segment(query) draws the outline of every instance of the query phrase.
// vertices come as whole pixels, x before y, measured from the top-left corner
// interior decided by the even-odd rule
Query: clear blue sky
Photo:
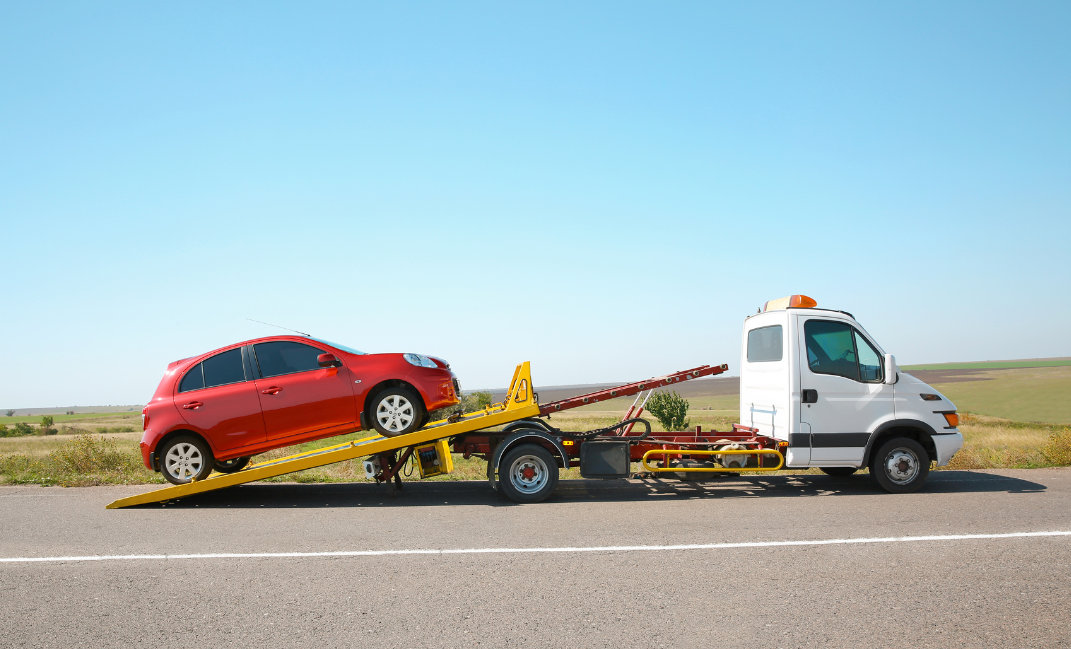
[[[245,318],[276,322],[370,351],[416,351],[445,357],[468,388],[504,387],[516,362],[531,359],[537,385],[631,380],[706,363],[739,364],[740,322],[766,300],[798,292],[853,313],[901,363],[1071,355],[1071,264],[1071,2],[634,3],[612,2],[467,3],[7,2],[0,6],[0,212],[3,241],[0,408],[144,403],[169,361],[275,331]]]

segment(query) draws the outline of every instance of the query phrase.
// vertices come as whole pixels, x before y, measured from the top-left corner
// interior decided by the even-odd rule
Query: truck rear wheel
[[[880,487],[890,493],[907,493],[916,491],[921,488],[929,473],[930,457],[923,447],[915,440],[904,437],[891,439],[880,446],[871,463],[871,474]]]
[[[558,479],[558,467],[551,452],[539,444],[522,444],[506,453],[499,464],[499,477],[502,491],[509,499],[519,503],[531,503],[540,502],[548,498],[556,486]]]

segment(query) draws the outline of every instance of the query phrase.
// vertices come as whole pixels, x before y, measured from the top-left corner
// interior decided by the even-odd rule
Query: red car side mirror
[[[334,354],[328,353],[323,353],[318,355],[317,360],[319,366],[324,368],[331,367],[338,367],[343,366],[341,362]]]

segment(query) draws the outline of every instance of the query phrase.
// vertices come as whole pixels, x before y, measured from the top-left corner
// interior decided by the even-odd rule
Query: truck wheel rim
[[[549,469],[542,459],[534,455],[524,455],[514,460],[509,470],[510,481],[517,490],[526,494],[538,493],[546,484],[549,478]]]
[[[394,432],[407,429],[415,418],[415,413],[411,402],[402,395],[391,395],[379,402],[377,409],[377,420],[384,429]]]
[[[165,455],[165,467],[169,474],[177,479],[190,479],[199,473],[202,467],[204,459],[199,449],[191,443],[180,443],[171,447]]]
[[[920,466],[917,456],[912,452],[906,449],[899,448],[892,451],[887,457],[885,463],[886,473],[890,480],[896,484],[901,485],[907,484],[913,481],[918,474]]]

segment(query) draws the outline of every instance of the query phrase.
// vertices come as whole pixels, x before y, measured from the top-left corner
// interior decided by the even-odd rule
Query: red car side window
[[[319,369],[317,358],[323,351],[317,348],[300,343],[288,341],[255,344],[254,349],[261,373],[264,378]]]
[[[245,381],[245,378],[241,350],[239,347],[208,358],[202,362],[205,387],[211,387]]]
[[[178,390],[179,393],[205,388],[202,368],[202,364],[198,363],[189,370],[180,382]]]

